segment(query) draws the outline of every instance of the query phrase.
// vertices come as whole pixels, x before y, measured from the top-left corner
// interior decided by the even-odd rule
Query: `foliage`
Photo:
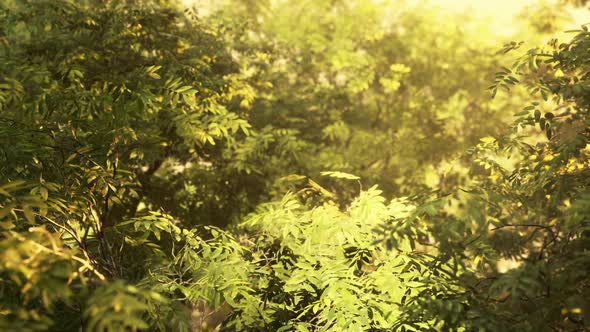
[[[460,231],[451,236],[441,228],[432,234],[438,237],[442,249],[459,264],[469,267],[459,279],[463,288],[462,292],[452,293],[413,309],[406,318],[415,320],[448,318],[448,307],[461,305],[465,308],[444,323],[450,328],[497,330],[583,330],[588,328],[587,314],[588,310],[587,229],[588,185],[588,130],[587,47],[590,40],[585,26],[568,42],[560,43],[552,39],[547,47],[530,50],[505,71],[518,78],[531,93],[533,101],[516,115],[513,128],[498,139],[486,138],[470,151],[475,161],[489,171],[486,176],[475,178],[472,186],[463,190],[468,196],[455,194],[444,199],[451,205],[463,204],[459,209],[447,209],[430,221],[433,225],[445,223],[445,227]],[[514,79],[508,78],[503,81],[509,83]]]
[[[590,35],[584,26],[568,41],[528,50],[510,67],[500,67],[523,43],[510,42],[499,52],[490,52],[495,46],[480,42],[477,28],[456,31],[453,24],[442,22],[445,14],[425,7],[365,1],[226,1],[205,17],[167,1],[0,1],[0,330],[46,330],[135,331],[139,330],[314,331],[579,331],[589,329],[588,212],[590,207],[589,174]],[[504,113],[521,108],[512,118]]]
[[[510,102],[506,99],[491,101],[484,90],[498,65],[499,56],[494,54],[495,45],[478,44],[472,46],[465,40],[478,40],[480,32],[473,24],[461,29],[441,13],[427,7],[396,6],[385,3],[343,0],[306,2],[290,1],[258,3],[258,11],[231,1],[221,11],[241,22],[248,22],[241,29],[246,30],[245,36],[233,41],[234,47],[242,55],[239,60],[251,79],[255,88],[259,97],[253,101],[251,122],[254,128],[287,128],[280,135],[289,135],[292,143],[281,147],[281,160],[273,160],[276,151],[262,147],[259,153],[248,155],[249,168],[268,177],[283,169],[283,176],[294,173],[318,177],[321,171],[336,170],[359,175],[370,185],[379,184],[387,196],[413,194],[422,189],[432,188],[442,181],[457,182],[462,175],[460,171],[449,174],[448,167],[434,165],[448,165],[463,150],[476,143],[479,137],[497,132],[505,120],[499,109]],[[339,188],[339,194],[347,199],[352,199],[354,188]],[[323,180],[321,184],[330,187],[336,183]],[[456,20],[469,20],[463,16]]]
[[[3,253],[2,268],[3,282],[2,325],[10,324],[17,317],[29,328],[45,329],[49,326],[71,326],[72,322],[50,321],[49,316],[65,320],[74,319],[98,330],[104,325],[114,329],[141,328],[148,326],[142,316],[147,307],[137,297],[154,298],[131,286],[119,283],[102,284],[108,279],[122,278],[132,282],[146,274],[147,268],[135,260],[140,256],[151,260],[149,250],[160,245],[157,225],[139,238],[117,231],[116,226],[132,218],[150,218],[147,210],[156,211],[165,205],[167,197],[155,186],[157,173],[176,163],[209,164],[222,160],[222,150],[250,132],[242,111],[232,106],[245,85],[237,77],[237,68],[217,34],[217,30],[165,3],[90,1],[34,1],[30,2],[3,2],[1,26],[3,44],[0,50],[0,175],[2,179],[2,247],[14,248]],[[55,315],[55,306],[71,315]],[[186,218],[187,224],[200,222]],[[104,306],[105,302],[114,306],[112,310]]]

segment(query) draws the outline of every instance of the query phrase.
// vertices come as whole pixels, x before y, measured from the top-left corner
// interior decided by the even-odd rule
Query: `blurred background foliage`
[[[478,7],[460,1],[449,7],[443,2],[336,0],[299,1],[279,0],[170,1],[166,0],[0,0],[0,329],[13,331],[50,330],[126,331],[130,330],[325,331],[581,331],[589,329],[588,224],[590,213],[588,129],[590,33],[578,20],[588,17],[585,2],[550,1],[522,3],[517,11],[509,1]],[[492,21],[491,7],[502,20]],[[517,22],[500,28],[497,22]]]

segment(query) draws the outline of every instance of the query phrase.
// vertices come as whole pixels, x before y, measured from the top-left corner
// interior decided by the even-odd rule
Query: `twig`
[[[87,261],[78,257],[74,255],[69,256],[61,252],[54,250],[48,248],[34,241],[29,240],[30,242],[42,251],[51,253],[55,255],[69,259],[70,258],[80,263],[85,267],[94,273],[100,280],[105,281],[106,277],[101,273]],[[24,237],[17,233],[13,233],[15,237],[22,241],[27,241]]]

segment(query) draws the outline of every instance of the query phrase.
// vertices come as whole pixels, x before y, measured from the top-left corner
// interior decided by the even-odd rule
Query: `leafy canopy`
[[[522,46],[511,42],[494,56],[490,45],[468,43],[479,36],[472,31],[455,32],[452,24],[429,25],[423,16],[442,20],[438,11],[360,1],[226,2],[207,17],[165,1],[4,1],[0,3],[0,330],[209,330],[217,327],[229,331],[489,331],[580,330],[589,329],[588,248],[589,175],[589,35],[586,26],[573,32],[571,39],[526,51],[509,67],[498,66]],[[390,13],[394,19],[385,21],[382,13]]]

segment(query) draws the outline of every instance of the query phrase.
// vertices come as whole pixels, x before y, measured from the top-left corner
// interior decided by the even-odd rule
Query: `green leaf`
[[[338,171],[325,171],[320,173],[322,174],[321,175],[330,177],[335,178],[345,179],[354,180],[358,180],[361,178],[360,177],[350,174]]]
[[[33,210],[29,206],[25,206],[23,209],[23,213],[26,219],[29,223],[35,223],[35,214]]]

